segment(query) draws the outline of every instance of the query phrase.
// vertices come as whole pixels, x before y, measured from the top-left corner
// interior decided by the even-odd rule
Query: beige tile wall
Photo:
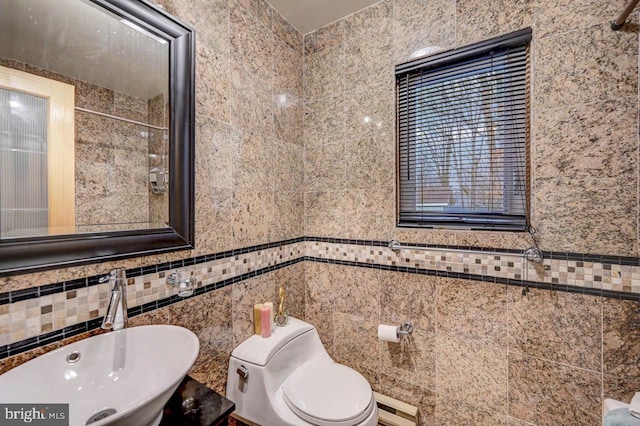
[[[365,239],[521,249],[532,244],[524,234],[402,229],[395,227],[395,191],[393,67],[422,47],[451,48],[530,25],[534,26],[533,59],[532,137],[534,220],[544,250],[637,256],[637,97],[637,26],[616,34],[607,30],[607,22],[624,7],[624,0],[569,3],[556,1],[385,0],[304,38],[263,0],[161,0],[163,7],[197,29],[196,134],[196,250],[1,278],[2,292],[100,274],[116,267],[133,268],[305,235]],[[638,303],[533,289],[524,297],[518,287],[311,262],[303,262],[135,317],[132,324],[167,323],[184,325],[198,333],[202,350],[191,374],[223,394],[230,350],[251,333],[248,306],[274,295],[280,283],[289,286],[290,312],[315,324],[334,358],[361,371],[377,390],[418,405],[425,424],[597,424],[602,395],[628,399],[640,386],[640,371],[637,366]],[[411,346],[378,343],[374,331],[378,323],[398,323],[407,319],[417,326]],[[586,276],[569,276],[568,265],[551,262],[539,281],[556,278],[584,286]],[[53,347],[58,343],[2,361],[3,371]],[[160,297],[143,279],[136,285],[136,297]],[[34,316],[39,325],[57,320],[53,311]],[[0,314],[0,336],[5,336],[13,323]],[[453,258],[438,267],[464,268],[464,262]],[[619,278],[612,269],[611,284],[625,285]],[[31,317],[25,301],[25,327]]]
[[[612,32],[608,25],[625,5],[624,0],[570,3],[552,0],[484,1],[462,0],[383,0],[364,10],[305,36],[304,76],[305,102],[305,235],[401,241],[491,247],[522,248],[531,244],[525,234],[405,229],[395,228],[395,180],[394,65],[409,60],[416,51],[434,52],[454,48],[530,26],[534,29],[531,50],[532,111],[531,154],[532,192],[532,224],[537,228],[540,245],[545,250],[629,256],[638,256],[637,174],[638,170],[638,30],[636,13],[624,31]]]
[[[305,235],[314,236],[519,249],[533,245],[527,234],[412,229],[395,227],[395,180],[394,65],[409,60],[418,49],[436,53],[530,26],[534,29],[531,50],[531,135],[532,219],[542,250],[638,257],[638,30],[636,13],[624,31],[612,32],[608,25],[626,5],[625,0],[577,2],[549,0],[495,1],[465,0],[383,0],[364,10],[305,36],[304,74],[305,82]],[[633,321],[637,321],[638,303],[535,289],[522,296],[522,288],[370,270],[354,271],[352,267],[313,263],[306,265],[306,318],[319,326],[325,344],[335,358],[361,371],[380,391],[420,405],[423,424],[599,424],[601,396],[629,399],[638,386],[638,370],[625,351],[635,352]],[[636,267],[616,265],[606,270],[589,262],[546,260],[543,268],[523,268],[515,255],[512,268],[499,271],[484,261],[479,265],[462,257],[405,251],[406,266],[425,265],[431,269],[507,275],[518,273],[536,281],[564,283],[578,286],[634,291]],[[418,325],[411,346],[377,343],[373,337],[377,322],[399,323],[409,319]],[[346,256],[365,262],[376,255],[356,249]],[[335,254],[311,244],[307,247],[322,258],[334,258]],[[357,308],[344,309],[344,299]],[[382,263],[389,261],[382,249]]]
[[[196,250],[159,255],[0,278],[0,291],[8,291],[53,283],[84,276],[98,275],[115,267],[132,268],[303,236],[303,194],[301,187],[303,176],[302,121],[302,36],[263,0],[160,0],[159,5],[196,29],[197,58],[196,95]]]
[[[224,393],[228,358],[233,347],[252,334],[252,304],[266,300],[274,300],[277,288],[286,285],[288,313],[315,324],[328,351],[336,360],[360,371],[378,391],[418,405],[423,424],[508,424],[520,422],[531,424],[598,424],[602,396],[628,400],[640,384],[640,370],[637,364],[637,324],[640,319],[637,303],[596,296],[536,289],[523,293],[522,287],[316,262],[303,262],[268,273],[132,318],[131,326],[157,323],[178,324],[193,330],[201,340],[200,355],[190,374],[219,392]],[[378,342],[376,330],[379,323],[398,324],[411,321],[415,328],[411,340],[400,344]],[[158,297],[153,290],[163,278],[152,275],[132,280],[129,286],[132,305]],[[237,274],[262,265],[236,258],[229,272],[219,270],[215,264],[201,265],[196,274],[203,283],[227,273]],[[61,344],[56,344],[2,360],[1,372]],[[273,263],[273,256],[265,255],[264,264]],[[75,291],[72,299],[88,297]],[[39,312],[43,306],[32,306]]]
[[[585,295],[534,289],[523,295],[520,287],[328,264],[305,262],[306,286],[306,319],[316,325],[329,352],[338,361],[358,370],[367,377],[374,389],[418,406],[422,424],[462,425],[483,424],[600,425],[602,396],[630,400],[640,383],[640,370],[637,365],[637,332],[633,324],[640,320],[637,303]],[[380,342],[376,339],[378,323],[399,324],[411,320],[415,328],[411,340],[403,344]]]
[[[159,0],[162,7],[196,29],[196,250],[186,251],[0,278],[0,293],[102,274],[116,267],[133,268],[260,244],[300,237],[304,230],[302,119],[302,36],[263,0]],[[249,336],[245,307],[268,297],[275,301],[276,286],[284,284],[289,290],[292,313],[303,317],[304,289],[294,289],[304,284],[302,268],[294,266],[133,318],[133,324],[170,322],[185,325],[197,332],[201,340],[201,352],[192,374],[224,394],[225,367],[232,345]],[[0,346],[24,338],[104,315],[106,289],[99,286],[77,291],[74,298],[66,299],[69,292],[52,296],[50,300],[42,298],[0,306]],[[129,302],[134,306],[171,294],[159,273],[130,280]],[[2,371],[61,344],[57,344],[3,360]],[[260,253],[238,268],[249,268],[256,260],[275,263]],[[224,274],[213,265],[209,277],[218,282]]]

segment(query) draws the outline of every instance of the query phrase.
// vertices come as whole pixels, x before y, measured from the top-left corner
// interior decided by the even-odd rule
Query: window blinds
[[[398,66],[396,70],[397,94],[399,225],[414,226],[525,230],[528,205],[528,45],[532,32],[528,29],[516,33]]]

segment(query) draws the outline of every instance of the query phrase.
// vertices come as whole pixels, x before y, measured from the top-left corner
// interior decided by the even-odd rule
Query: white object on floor
[[[636,392],[629,405],[629,413],[635,417],[640,418],[640,392]]]

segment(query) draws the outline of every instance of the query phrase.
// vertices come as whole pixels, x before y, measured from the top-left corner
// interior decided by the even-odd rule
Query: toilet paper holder
[[[401,339],[410,336],[413,332],[413,325],[410,323],[405,323],[401,325],[400,325],[398,329],[397,333]]]
[[[378,324],[378,339],[382,341],[387,342],[395,343],[404,342],[413,332],[413,325],[408,322],[400,325]]]

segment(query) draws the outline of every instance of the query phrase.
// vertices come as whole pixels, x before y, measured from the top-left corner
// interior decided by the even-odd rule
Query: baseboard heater
[[[379,409],[379,417],[378,421],[379,425],[388,426],[416,426],[418,423],[418,409],[414,406],[376,392],[373,392]]]

